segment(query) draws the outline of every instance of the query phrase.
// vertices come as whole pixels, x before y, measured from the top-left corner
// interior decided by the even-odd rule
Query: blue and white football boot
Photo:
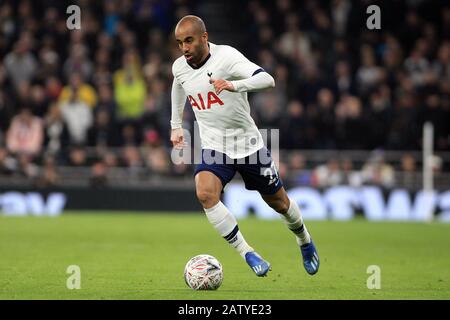
[[[266,276],[266,275],[271,268],[270,263],[266,261],[254,251],[246,253],[245,258],[245,259],[247,263],[255,273],[258,277],[262,277]]]
[[[311,238],[311,242],[300,246],[300,248],[303,258],[303,264],[308,274],[313,275],[317,273],[319,269],[320,263],[319,257],[316,249],[312,240]]]

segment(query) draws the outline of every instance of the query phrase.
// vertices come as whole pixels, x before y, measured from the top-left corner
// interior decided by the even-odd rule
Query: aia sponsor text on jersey
[[[214,92],[210,91],[207,94],[206,100],[201,93],[198,93],[196,98],[195,99],[192,95],[188,95],[188,98],[192,108],[196,107],[199,111],[203,110],[210,109],[213,104],[219,104],[221,107],[224,103]],[[206,101],[206,106],[205,103],[205,99]]]

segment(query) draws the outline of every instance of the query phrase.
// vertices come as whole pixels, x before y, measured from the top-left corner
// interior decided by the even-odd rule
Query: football
[[[184,278],[186,283],[191,289],[196,290],[214,290],[218,289],[221,285],[223,280],[223,269],[221,263],[214,257],[210,255],[206,254],[200,254],[190,259],[187,263],[184,270]]]

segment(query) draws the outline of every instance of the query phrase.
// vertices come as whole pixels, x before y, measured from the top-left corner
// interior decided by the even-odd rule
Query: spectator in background
[[[5,129],[9,126],[9,122],[14,112],[14,107],[10,93],[11,91],[8,85],[7,80],[6,69],[0,63],[0,89],[1,87],[0,94],[0,143],[2,143],[2,133],[7,130]]]
[[[76,72],[70,75],[69,84],[63,88],[58,100],[60,104],[63,104],[69,100],[75,98],[86,105],[91,108],[95,107],[97,103],[97,94],[94,88],[90,85],[84,81],[82,75]]]
[[[289,172],[289,180],[294,186],[305,185],[311,185],[312,181],[311,180],[312,176],[307,169],[305,157],[299,152],[293,151],[290,156],[288,164]]]
[[[288,171],[288,167],[286,163],[284,161],[280,159],[278,166],[278,172],[280,179],[284,180],[283,181],[287,180]]]
[[[117,155],[111,151],[109,150],[108,150],[102,154],[101,157],[102,161],[108,168],[112,168],[120,166],[119,165],[119,160]]]
[[[155,106],[155,111],[157,112],[159,120],[165,120],[164,123],[170,122],[170,112],[167,112],[168,109],[167,106],[170,105],[170,96],[168,88],[163,78],[159,77],[154,79],[150,82],[149,91],[149,95],[151,95],[154,100]],[[171,128],[167,127],[168,131]]]
[[[36,85],[31,86],[30,90],[31,90],[28,104],[34,115],[39,116],[37,117],[43,118],[47,111],[48,106],[49,102],[45,93],[45,88],[41,85],[36,84]]]
[[[14,86],[17,89],[21,83],[26,82],[30,82],[34,77],[38,67],[37,61],[33,55],[30,51],[30,44],[28,38],[22,37],[15,43],[13,51],[6,55],[4,62],[8,75],[11,79]]]
[[[145,163],[152,173],[163,175],[170,173],[170,161],[168,152],[162,144],[161,138],[157,130],[152,129],[148,129],[145,133],[145,137],[144,144],[143,155]]]
[[[385,79],[391,90],[395,85],[397,81],[396,76],[397,72],[402,69],[403,58],[403,54],[402,47],[399,41],[395,36],[391,34],[387,34],[384,41],[383,45],[383,49],[381,52],[381,62],[386,73],[386,79]]]
[[[330,83],[315,64],[309,64],[303,67],[305,68],[300,72],[302,77],[299,83],[298,91],[297,96],[304,104],[308,106],[316,101],[318,92],[325,87],[329,87]]]
[[[442,37],[445,39],[450,39],[450,9],[447,5],[447,7],[442,8],[441,13],[442,29]]]
[[[392,188],[395,183],[394,169],[389,163],[385,163],[384,156],[383,152],[379,151],[375,151],[364,165],[361,172],[364,184],[372,184],[384,187],[385,188]]]
[[[319,7],[312,9],[313,29],[308,33],[311,35],[311,39],[317,49],[321,52],[325,52],[329,49],[330,43],[332,43],[334,38],[332,29],[331,20],[325,11]]]
[[[340,94],[352,94],[350,95],[356,94],[356,84],[353,76],[352,76],[350,64],[346,61],[342,60],[335,64],[335,86]]]
[[[375,54],[372,47],[368,45],[363,45],[361,48],[361,64],[357,71],[356,75],[358,84],[358,93],[364,96],[368,94],[375,86],[381,82],[383,74],[381,68],[376,65],[376,61]]]
[[[118,2],[114,1],[104,1],[103,4],[105,14],[104,15],[104,19],[103,23],[104,27],[104,30],[108,36],[112,37],[112,36],[116,35],[117,31],[117,26],[120,19],[120,17],[118,11]]]
[[[281,116],[281,106],[283,105],[282,100],[283,98],[271,91],[267,92],[260,92],[254,100],[259,101],[258,105],[256,117],[258,124],[261,128],[278,128]]]
[[[116,62],[114,58],[116,53],[114,45],[113,39],[104,32],[97,35],[97,49],[95,53],[95,70],[93,75],[92,80],[96,87],[99,88],[103,85],[112,85],[112,70],[111,66]]]
[[[432,165],[432,169],[435,175],[440,174],[438,173],[442,172],[443,166],[443,160],[440,156],[434,155],[432,157],[432,162],[431,160]]]
[[[390,130],[387,136],[387,141],[389,149],[412,150],[418,148],[420,133],[421,133],[418,122],[418,109],[416,96],[408,91],[401,92],[397,99],[397,104],[394,109]]]
[[[428,60],[424,57],[422,52],[418,49],[414,49],[411,53],[411,55],[406,59],[404,63],[404,67],[408,75],[411,79],[414,85],[418,87],[424,85],[427,72],[430,70],[430,66]]]
[[[318,134],[315,143],[317,148],[322,149],[331,149],[335,148],[336,143],[335,142],[336,137],[335,130],[335,123],[334,96],[331,90],[324,88],[319,90],[317,97],[316,104],[312,106],[315,110],[314,125],[315,130],[317,130]]]
[[[114,100],[113,93],[111,87],[108,85],[104,84],[99,86],[99,91],[98,89],[99,97],[99,98],[97,106],[95,107],[95,111],[98,112],[102,110],[107,112],[111,118],[111,121],[115,122],[116,120],[116,104]]]
[[[445,83],[441,83],[441,105],[442,109],[444,112],[444,117],[448,120],[444,122],[443,135],[448,138],[447,139],[447,143],[448,142],[445,148],[450,151],[450,81],[449,81]]]
[[[398,182],[402,187],[407,188],[412,188],[417,185],[419,181],[419,177],[416,171],[417,171],[417,167],[416,162],[413,156],[412,155],[407,153],[407,154],[402,155],[400,165],[401,163],[400,170],[402,174],[398,176],[402,179]]]
[[[9,154],[6,148],[0,147],[0,175],[8,175],[13,173],[17,170],[18,166],[17,160]]]
[[[435,150],[443,150],[447,149],[447,142],[448,137],[446,136],[447,132],[446,127],[448,124],[448,118],[446,113],[441,106],[441,98],[437,92],[429,95],[425,97],[425,106],[421,109],[420,118],[420,122],[422,125],[427,122],[431,123],[433,126],[434,134]]]
[[[18,162],[19,164],[18,169],[18,173],[29,179],[34,182],[35,182],[37,178],[38,178],[40,173],[40,169],[38,165],[34,163],[32,158],[30,155],[24,154],[23,153],[18,155]]]
[[[70,139],[69,132],[67,126],[62,117],[61,110],[56,102],[53,102],[50,106],[47,114],[44,119],[45,129],[45,144],[47,153],[53,155],[57,155],[67,147],[69,143]]]
[[[14,16],[13,14],[14,10],[12,4],[6,1],[1,3],[0,10],[0,29],[2,32],[7,42],[11,40],[14,36],[14,34],[17,30],[17,23],[15,18],[14,20]],[[2,53],[0,49],[0,54]]]
[[[59,73],[60,63],[60,58],[58,53],[55,48],[56,47],[55,40],[50,34],[44,34],[42,41],[42,48],[38,52],[38,62],[39,66],[36,74],[36,78],[42,83],[51,76],[55,76]]]
[[[64,74],[66,79],[70,78],[72,74],[77,73],[75,74],[80,74],[83,80],[90,80],[92,76],[94,69],[92,62],[88,59],[88,55],[86,46],[81,43],[76,43],[71,46],[69,50],[70,55],[64,64],[63,69]],[[81,35],[81,31],[77,30],[72,32],[79,32]]]
[[[42,148],[43,140],[43,125],[41,119],[33,115],[30,109],[24,106],[19,113],[13,118],[7,133],[6,142],[8,150],[14,154],[30,156],[31,158],[38,155]]]
[[[334,33],[338,36],[345,36],[347,32],[347,28],[349,21],[349,17],[352,6],[351,1],[347,0],[333,0],[331,7],[331,14],[333,23],[333,27]]]
[[[21,106],[25,105],[29,107],[30,98],[31,92],[31,86],[30,82],[26,81],[22,81],[18,86],[15,93],[16,98],[15,102],[14,109],[19,110],[20,110]]]
[[[87,141],[87,132],[93,122],[92,109],[83,101],[79,99],[75,92],[72,92],[72,95],[68,98],[70,99],[65,101],[60,105],[62,116],[67,125],[70,137],[71,144],[85,144]]]
[[[312,127],[305,114],[304,107],[302,103],[298,100],[293,100],[289,102],[287,108],[287,112],[282,120],[281,131],[281,139],[280,143],[282,148],[291,149],[301,149],[306,148],[311,145],[312,140],[310,140]]]
[[[320,165],[314,169],[312,178],[313,186],[320,187],[327,187],[339,185],[343,182],[343,178],[342,174],[340,170],[339,161],[334,158],[330,158],[325,165]]]
[[[275,72],[276,64],[276,59],[273,52],[266,48],[264,48],[259,52],[258,53],[258,59],[259,63],[263,69],[272,74]]]
[[[390,90],[388,86],[382,85],[375,90],[370,94],[368,104],[369,104],[368,117],[368,139],[367,144],[370,148],[374,148],[382,146],[386,146],[387,142],[386,135],[389,131],[392,119],[392,113],[393,113],[390,94]]]
[[[79,145],[76,145],[70,148],[69,155],[68,163],[70,166],[79,167],[83,167],[88,165],[87,153],[84,147]]]
[[[271,89],[271,90],[275,92],[282,97],[284,97],[283,102],[284,103],[286,103],[285,99],[286,100],[296,96],[296,92],[293,90],[291,90],[291,86],[289,85],[290,81],[289,76],[289,72],[288,68],[285,64],[279,63],[275,66],[274,74],[274,78],[278,79],[277,80],[277,84],[275,88]]]
[[[119,142],[120,146],[139,146],[141,143],[143,137],[142,136],[140,129],[138,125],[134,125],[130,123],[124,124],[120,131]]]
[[[128,174],[133,177],[137,177],[141,172],[143,167],[143,163],[141,157],[140,151],[137,147],[132,145],[128,145],[121,149],[122,153],[121,155],[123,157],[121,158],[123,166],[127,169]]]
[[[56,101],[60,96],[63,89],[61,82],[58,77],[54,76],[51,76],[45,79],[45,92],[48,99],[52,101]]]
[[[191,166],[185,163],[181,163],[176,165],[172,164],[171,167],[171,174],[176,177],[187,177],[189,176],[188,173],[191,173]]]
[[[112,73],[109,68],[111,64],[110,52],[104,48],[99,48],[96,53],[96,65],[95,63],[96,68],[94,72],[92,81],[95,86],[100,89],[103,86],[110,86],[112,83]]]
[[[51,187],[57,185],[59,181],[59,176],[57,172],[56,163],[55,159],[51,156],[47,156],[44,160],[43,167],[38,178],[36,183],[38,187],[42,188]]]
[[[154,131],[158,134],[158,138],[160,132],[163,132],[162,127],[160,120],[160,116],[157,110],[156,101],[153,96],[149,94],[145,100],[144,109],[145,110],[141,119],[141,126],[144,137],[148,131]]]
[[[107,165],[104,162],[100,161],[96,161],[91,168],[91,175],[90,180],[89,182],[91,187],[98,188],[107,186],[108,182],[108,176],[107,178],[108,169]]]
[[[432,65],[432,69],[437,78],[442,80],[444,81],[450,79],[450,41],[448,40],[444,42],[443,42],[439,48],[436,59],[434,60]]]
[[[337,121],[336,128],[336,136],[338,143],[338,147],[344,149],[364,149],[368,139],[367,140],[369,126],[364,117],[362,107],[362,103],[360,99],[354,96],[343,96],[339,102],[336,109],[336,117]]]
[[[151,51],[148,55],[145,63],[142,69],[145,79],[149,84],[153,79],[154,79],[158,77],[158,75],[161,71],[161,66],[163,63],[163,59],[160,53]]]
[[[160,146],[161,147],[152,148],[150,152],[148,152],[146,159],[146,164],[152,173],[162,175],[168,174],[170,171],[170,163],[168,155],[165,149]]]
[[[118,142],[117,129],[111,119],[110,113],[105,109],[101,109],[96,112],[94,125],[88,130],[88,145],[96,147],[103,149],[113,146],[117,146]]]
[[[291,59],[296,62],[301,66],[304,66],[315,62],[311,53],[311,44],[309,38],[301,31],[300,26],[300,19],[297,13],[291,11],[287,16],[285,21],[286,23],[286,32],[281,35],[280,42],[280,50],[283,55]]]
[[[140,119],[144,111],[144,103],[146,95],[146,88],[144,80],[141,74],[140,67],[137,54],[131,50],[124,54],[122,68],[115,72],[113,78],[115,99],[117,103],[117,118],[123,122],[126,121],[130,121],[134,122]]]
[[[362,179],[361,173],[354,169],[353,163],[351,159],[349,158],[345,158],[341,160],[342,183],[342,184],[346,185],[345,184],[349,185],[353,187],[357,187],[361,186],[363,182]]]
[[[403,45],[407,51],[411,50],[415,41],[420,35],[423,22],[418,13],[416,9],[410,8],[405,14],[403,14],[404,18],[404,22],[401,26],[401,28],[399,31],[399,36],[402,40]]]

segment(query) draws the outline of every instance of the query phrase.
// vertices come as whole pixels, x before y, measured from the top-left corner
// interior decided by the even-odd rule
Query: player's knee
[[[208,208],[214,206],[220,199],[220,198],[216,193],[211,190],[205,189],[201,189],[203,190],[197,190],[196,195],[197,193],[197,198],[204,208]]]

